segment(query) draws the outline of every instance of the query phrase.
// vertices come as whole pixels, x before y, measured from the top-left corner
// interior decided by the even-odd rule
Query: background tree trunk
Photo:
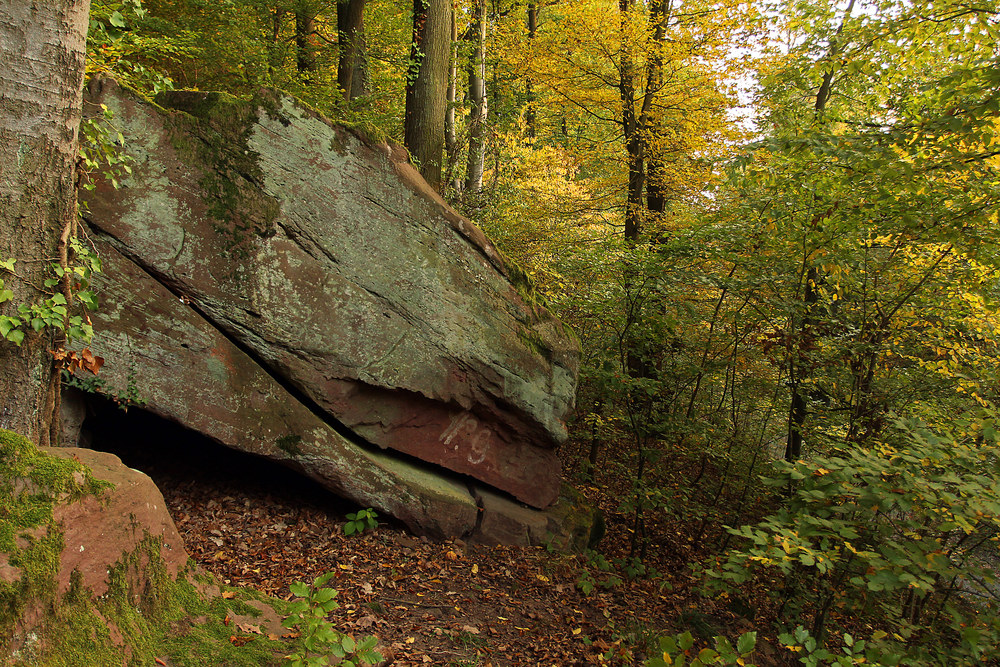
[[[40,3],[29,0],[8,0],[0,5],[0,48],[4,61],[0,74],[0,259],[16,259],[17,278],[5,272],[1,277],[15,298],[0,306],[0,313],[9,314],[16,303],[35,303],[42,295],[39,288],[47,276],[49,264],[56,260],[59,236],[76,222],[75,164],[77,157],[89,0],[65,0]],[[56,444],[59,421],[54,413],[58,402],[58,375],[53,375],[49,336],[34,334],[31,329],[20,348],[0,338],[0,427],[18,432],[41,444]]]
[[[368,94],[366,47],[364,27],[364,16],[365,0],[347,0],[338,3],[337,12],[339,54],[338,63],[338,85],[346,101],[353,100]]]
[[[532,78],[528,77],[525,82],[525,97],[526,101],[525,116],[525,126],[526,136],[533,139],[536,137],[537,127],[537,120],[536,97],[533,86]],[[529,40],[534,40],[537,32],[537,18],[538,12],[537,5],[533,3],[528,3],[527,10],[526,26]]]
[[[317,70],[317,63],[315,49],[313,42],[315,29],[315,14],[308,6],[301,5],[296,8],[295,15],[295,37],[298,72],[303,75],[304,79],[309,80],[311,74]]]
[[[408,76],[404,125],[404,143],[426,181],[437,190],[441,189],[444,143],[444,123],[447,104],[448,70],[451,39],[451,0],[414,0],[411,60]]]
[[[460,179],[453,176],[459,157],[459,149],[456,122],[456,109],[458,105],[458,45],[459,47],[457,18],[453,7],[451,18],[451,40],[449,60],[448,84],[446,96],[445,135],[446,165],[445,179],[449,188],[453,189],[457,193],[461,191],[462,183]]]
[[[466,193],[476,196],[482,192],[485,157],[485,135],[488,106],[485,75],[486,5],[486,0],[476,0],[475,13],[472,30],[474,46],[470,61],[469,78],[469,94],[471,105],[469,124],[469,143],[465,189]]]

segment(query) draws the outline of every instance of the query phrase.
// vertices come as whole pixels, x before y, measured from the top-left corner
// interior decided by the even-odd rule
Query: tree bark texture
[[[368,80],[364,18],[365,0],[346,0],[338,3],[337,12],[339,54],[338,63],[338,86],[347,102],[368,95]]]
[[[0,313],[12,316],[17,304],[31,304],[44,297],[40,289],[58,255],[57,245],[61,233],[76,222],[75,164],[77,157],[89,0],[65,0],[57,1],[7,0],[0,4],[0,51],[4,60],[0,72],[0,259],[16,259],[16,277],[5,271],[0,277],[15,296],[0,306]],[[0,427],[20,433],[41,444],[56,444],[59,419],[53,418],[59,391],[52,372],[51,341],[47,335],[34,333],[30,328],[20,348],[0,338]]]
[[[317,62],[314,42],[315,22],[315,14],[306,7],[299,7],[295,13],[295,37],[297,60],[297,71],[308,80],[309,76],[317,70]]]
[[[470,61],[469,76],[469,94],[471,105],[469,124],[469,144],[466,175],[465,190],[468,194],[477,195],[482,192],[485,157],[486,124],[488,113],[488,104],[486,92],[485,44],[486,38],[486,0],[476,0],[474,20],[472,34],[474,45]]]
[[[441,189],[444,146],[444,126],[447,103],[448,71],[451,42],[451,0],[413,0],[413,36],[406,94],[406,104],[404,124],[404,143],[426,181],[437,190]]]

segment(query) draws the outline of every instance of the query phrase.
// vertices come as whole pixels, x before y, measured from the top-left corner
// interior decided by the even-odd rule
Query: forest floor
[[[437,542],[412,536],[392,522],[350,537],[343,535],[346,512],[358,510],[297,475],[248,458],[220,458],[192,462],[188,456],[150,458],[134,451],[119,453],[127,463],[148,473],[162,491],[191,557],[230,586],[253,588],[273,596],[291,600],[290,585],[332,571],[336,573],[327,586],[338,589],[340,607],[331,618],[336,628],[359,637],[371,634],[380,638],[380,650],[397,665],[502,666],[512,665],[547,666],[640,664],[662,634],[691,630],[704,639],[720,633],[733,638],[754,627],[748,605],[723,598],[713,600],[700,595],[690,564],[699,561],[717,535],[694,544],[695,525],[658,526],[659,544],[650,550],[645,562],[652,572],[630,580],[620,568],[629,551],[627,520],[618,514],[616,491],[589,484],[577,487],[608,516],[608,535],[600,545],[601,558],[553,553],[544,548],[487,547],[456,540]],[[767,641],[758,641],[757,664],[775,664],[780,658]],[[254,641],[253,628],[234,641]]]

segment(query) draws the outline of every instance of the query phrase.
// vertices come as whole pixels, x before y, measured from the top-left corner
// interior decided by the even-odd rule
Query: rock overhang
[[[138,163],[122,191],[100,186],[89,202],[88,219],[107,262],[104,307],[96,316],[95,350],[113,361],[102,371],[120,381],[126,372],[141,373],[156,389],[150,410],[207,433],[225,444],[286,461],[359,501],[375,494],[350,478],[410,475],[384,469],[391,454],[486,485],[538,509],[552,505],[559,493],[559,466],[555,448],[566,436],[563,420],[573,404],[579,351],[577,340],[529,295],[521,273],[501,257],[479,230],[444,204],[390,145],[369,143],[286,97],[268,93],[252,103],[205,93],[173,93],[150,105],[104,78],[90,84],[90,100],[110,107]],[[465,495],[427,496],[456,502],[456,516],[475,516],[479,509],[466,489]],[[296,460],[276,444],[283,437],[300,438],[309,454]],[[458,526],[430,528],[414,515],[407,523],[431,533],[456,534]],[[404,508],[422,505],[403,494],[382,504]]]

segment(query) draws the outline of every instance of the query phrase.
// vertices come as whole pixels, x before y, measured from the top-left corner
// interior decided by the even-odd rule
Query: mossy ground
[[[160,539],[147,536],[133,552],[124,556],[109,570],[108,591],[98,598],[82,586],[79,575],[72,576],[69,590],[60,596],[55,585],[63,543],[62,531],[53,519],[53,505],[72,501],[88,493],[98,495],[109,485],[93,478],[88,469],[74,460],[47,456],[22,437],[0,429],[0,556],[20,575],[14,582],[0,581],[0,665],[33,665],[77,667],[81,665],[152,665],[158,657],[173,665],[214,665],[251,666],[277,664],[289,648],[285,643],[254,634],[246,636],[224,622],[230,614],[256,616],[260,611],[246,603],[255,598],[280,607],[283,603],[242,588],[213,596],[200,592],[212,586],[190,571],[173,581],[160,555]]]

